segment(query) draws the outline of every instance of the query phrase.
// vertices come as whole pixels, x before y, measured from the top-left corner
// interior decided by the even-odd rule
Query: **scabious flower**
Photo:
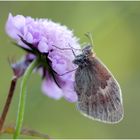
[[[62,97],[71,102],[76,102],[77,100],[77,95],[74,90],[74,75],[75,71],[71,72],[68,72],[73,70],[77,67],[72,63],[74,56],[71,50],[66,50],[63,48],[68,48],[71,46],[76,49],[80,49],[80,46],[76,37],[74,37],[73,32],[66,27],[47,19],[34,19],[30,17],[25,17],[21,15],[14,16],[10,13],[7,21],[6,24],[6,30],[7,34],[23,49],[26,50],[25,61],[30,62],[32,62],[35,58],[40,57],[40,63],[38,67],[38,69],[39,73],[43,76],[42,89],[43,93],[55,99],[59,99]]]

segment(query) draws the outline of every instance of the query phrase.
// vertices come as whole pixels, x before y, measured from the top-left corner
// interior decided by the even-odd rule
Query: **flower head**
[[[6,24],[6,31],[9,36],[16,41],[17,44],[22,48],[27,51],[25,58],[26,61],[31,62],[37,57],[41,58],[40,59],[40,64],[38,68],[43,78],[42,89],[43,92],[50,97],[57,99],[59,99],[63,97],[68,100],[68,101],[73,102],[77,101],[77,95],[74,90],[74,75],[75,71],[71,72],[68,72],[73,70],[77,67],[72,63],[74,56],[71,50],[66,50],[63,48],[69,48],[69,45],[76,49],[80,49],[80,46],[77,38],[73,36],[73,32],[66,27],[47,19],[34,19],[30,17],[25,17],[21,15],[13,16],[10,13]]]

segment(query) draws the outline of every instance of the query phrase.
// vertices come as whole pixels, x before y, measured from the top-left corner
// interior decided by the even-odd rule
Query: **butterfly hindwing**
[[[101,121],[110,123],[114,123],[118,122],[122,119],[123,115],[123,110],[121,92],[120,88],[117,82],[110,72],[109,71],[102,63],[99,59],[95,57],[91,57],[88,63],[90,64],[85,67],[78,67],[78,68],[75,75],[76,82],[75,80],[75,89],[78,95],[78,101],[77,105],[79,110],[85,115],[91,118]]]

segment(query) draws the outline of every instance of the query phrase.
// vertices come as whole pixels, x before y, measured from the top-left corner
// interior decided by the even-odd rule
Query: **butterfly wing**
[[[78,95],[78,102],[77,104],[78,108],[81,112],[83,114],[88,117],[96,120],[105,122],[110,123],[116,123],[120,121],[123,117],[123,107],[122,103],[121,90],[118,83],[109,71],[102,63],[98,58],[94,57],[93,57],[88,60],[90,64],[85,67],[81,68],[79,67],[76,72],[75,77],[75,89]]]

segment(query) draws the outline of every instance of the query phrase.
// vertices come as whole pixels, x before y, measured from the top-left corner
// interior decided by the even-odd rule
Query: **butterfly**
[[[96,57],[95,53],[92,52],[92,48],[91,45],[88,45],[82,49],[82,53],[78,55],[75,55],[75,60],[72,62],[78,66],[75,73],[75,90],[78,96],[78,100],[77,105],[79,111],[84,115],[92,119],[93,119],[107,123],[117,123],[122,120],[124,114],[122,96],[120,87],[118,83],[114,77],[105,65]]]

